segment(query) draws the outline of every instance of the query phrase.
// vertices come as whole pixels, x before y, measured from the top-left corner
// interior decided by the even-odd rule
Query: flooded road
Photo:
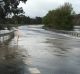
[[[43,28],[42,30],[40,26],[21,26],[20,28],[19,26],[20,32],[20,37],[17,43],[16,38],[16,37],[13,39],[7,44],[0,45],[0,73],[3,74],[80,74],[80,39],[73,38],[69,37],[56,33],[44,30]]]

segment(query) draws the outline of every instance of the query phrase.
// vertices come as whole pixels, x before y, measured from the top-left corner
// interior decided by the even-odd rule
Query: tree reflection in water
[[[27,50],[26,53],[26,54],[24,54],[25,52],[24,50],[25,49],[23,49],[17,45],[8,46],[10,45],[3,43],[5,44],[1,44],[0,47],[0,73],[3,74],[26,74],[24,73],[31,74],[28,72],[28,68],[27,70],[28,65],[24,63],[23,59],[24,61],[25,57],[27,60],[26,56],[27,57]],[[23,53],[22,52],[24,51],[24,53]],[[8,43],[8,42],[7,41],[7,43]]]

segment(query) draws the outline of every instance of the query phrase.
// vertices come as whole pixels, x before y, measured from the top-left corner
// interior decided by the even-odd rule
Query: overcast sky
[[[41,17],[47,14],[48,11],[56,8],[60,6],[61,5],[62,5],[66,2],[67,2],[71,3],[73,7],[75,12],[78,13],[80,13],[80,0],[29,0],[25,3],[27,4],[20,3],[19,7],[23,7],[24,12],[25,10],[25,15],[28,16],[32,17],[41,16]]]

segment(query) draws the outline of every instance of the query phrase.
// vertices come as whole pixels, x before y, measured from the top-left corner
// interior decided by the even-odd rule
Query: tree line
[[[0,30],[5,28],[6,26],[9,30],[12,26],[16,26],[28,24],[41,24],[42,22],[42,18],[41,17],[31,18],[28,16],[26,16],[25,17],[24,12],[22,8],[23,7],[18,7],[18,6],[20,3],[21,2],[25,3],[27,0],[0,0]]]
[[[15,15],[13,16],[11,17],[13,18],[5,18],[5,20],[0,21],[0,28],[3,29],[6,27],[9,29],[14,26],[27,25],[36,24],[34,25],[38,24],[36,25],[41,24],[42,24],[42,17],[40,17],[30,18],[29,16],[21,15]]]
[[[30,18],[29,16],[21,15],[15,15],[11,18],[7,18],[6,20],[6,24],[12,24],[16,25],[17,24],[22,25],[35,24],[41,24],[42,22],[42,18],[40,17]]]
[[[0,0],[0,29],[4,29],[5,27],[9,28],[13,26],[13,25],[10,24],[18,25],[21,24],[19,25],[28,24],[39,24],[43,23],[44,25],[44,27],[55,29],[62,30],[72,30],[74,25],[73,21],[73,17],[75,13],[74,12],[71,4],[69,3],[65,3],[64,5],[57,8],[48,12],[48,14],[45,14],[47,15],[43,17],[43,20],[41,17],[31,18],[28,16],[23,15],[24,13],[23,9],[22,8],[21,6],[19,9],[18,5],[20,4],[20,1],[24,2],[24,3],[28,0]],[[11,15],[11,19],[10,17]]]
[[[43,17],[43,23],[45,24],[44,27],[55,29],[62,30],[72,30],[73,28],[74,23],[73,22],[73,16],[75,13],[73,10],[72,5],[68,3],[63,4],[65,5],[59,7],[54,10],[49,11],[47,15]]]

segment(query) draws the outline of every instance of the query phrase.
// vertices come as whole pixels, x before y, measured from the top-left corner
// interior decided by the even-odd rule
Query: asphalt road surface
[[[80,39],[71,37],[67,35],[60,34],[53,32],[42,29],[41,30],[41,26],[37,26],[33,25],[34,26],[23,26],[19,27],[20,31],[19,29],[19,38],[17,43],[17,39],[16,37],[10,41],[5,44],[0,45],[1,49],[0,47],[0,73],[3,74],[80,74]]]

